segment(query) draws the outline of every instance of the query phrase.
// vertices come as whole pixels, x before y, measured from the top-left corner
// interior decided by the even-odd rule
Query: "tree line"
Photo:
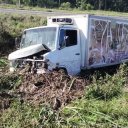
[[[112,11],[127,12],[128,10],[128,0],[0,0],[0,3],[15,4],[31,6],[36,6],[48,8],[58,8],[56,7],[64,9],[75,8],[82,10],[108,10]]]

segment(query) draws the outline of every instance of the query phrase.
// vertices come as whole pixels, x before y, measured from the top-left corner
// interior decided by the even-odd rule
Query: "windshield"
[[[21,44],[21,48],[23,48],[27,47],[31,45],[40,44],[45,44],[48,48],[52,50],[55,49],[55,45],[56,33],[57,29],[54,27],[48,27],[46,28],[39,28],[31,29],[26,31],[25,30],[23,35],[22,37]]]

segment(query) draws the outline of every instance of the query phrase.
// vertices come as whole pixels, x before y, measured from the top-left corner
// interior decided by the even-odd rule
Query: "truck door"
[[[78,36],[79,32],[77,29],[60,29],[59,44],[59,56],[58,54],[59,59],[60,67],[63,67],[67,69],[68,73],[72,75],[76,74],[80,72],[81,59],[80,46],[80,37]]]

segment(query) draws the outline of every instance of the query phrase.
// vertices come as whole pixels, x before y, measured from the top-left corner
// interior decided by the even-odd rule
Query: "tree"
[[[57,6],[57,3],[53,0],[37,0],[36,4],[38,5],[36,6],[43,7],[47,7],[45,8],[51,7],[49,8]]]

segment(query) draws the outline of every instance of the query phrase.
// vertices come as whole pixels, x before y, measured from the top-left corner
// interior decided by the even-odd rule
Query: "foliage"
[[[60,5],[60,9],[62,9],[69,10],[71,6],[72,5],[68,2],[65,2]]]
[[[21,78],[19,76],[12,74],[8,75],[0,75],[0,92],[3,91],[4,91],[16,88],[16,86],[18,86],[21,82]]]
[[[45,7],[48,8],[46,7],[52,8],[57,6],[57,4],[58,3],[54,2],[54,0],[37,0],[37,2],[35,4],[40,7]]]
[[[15,37],[16,36],[21,35],[22,31],[27,28],[39,26],[46,25],[46,18],[44,17],[39,16],[35,16],[27,15],[28,16],[20,15],[13,15],[5,14],[1,14],[0,20],[2,24],[3,27],[1,28],[4,28],[0,31],[4,31],[9,33],[10,35]]]
[[[4,14],[0,14],[0,25],[1,23],[0,28],[0,53],[2,54],[6,53],[7,55],[7,50],[9,53],[9,50],[15,48],[15,37],[20,37],[23,30],[28,28],[33,27],[39,26],[46,25],[46,18],[44,17],[39,16],[35,16],[27,15],[29,16],[21,15],[16,15]]]
[[[61,127],[60,123],[59,125],[59,121],[58,117],[59,117],[58,113],[51,109],[49,105],[41,105],[36,107],[28,103],[22,103],[20,100],[16,99],[11,103],[11,104],[10,108],[9,108],[1,114],[0,118],[1,122],[0,126],[3,127],[8,127],[10,126],[14,128],[19,128],[23,127],[32,128],[46,127],[50,127],[54,128]]]
[[[28,128],[37,127],[38,123],[39,108],[34,107],[29,104],[25,103],[21,104],[21,102],[17,100],[14,100],[10,107],[11,108],[9,108],[5,111],[3,112],[1,117],[0,118],[1,122],[0,126],[1,125],[0,127],[7,127],[18,128],[25,127],[23,128],[27,127]]]
[[[78,8],[81,10],[92,10],[93,9],[93,5],[92,5],[85,0],[77,0],[76,7],[77,5],[77,9]]]
[[[67,122],[63,125],[67,125],[70,127],[76,126],[79,127],[93,127],[97,128],[102,127],[102,128],[123,127],[127,127],[128,125],[128,113],[127,109],[128,105],[127,103],[128,97],[128,92],[126,92],[124,91],[124,87],[125,85],[127,89],[126,81],[127,71],[127,67],[126,65],[122,65],[117,73],[112,76],[108,75],[107,75],[103,78],[104,77],[99,77],[101,78],[97,80],[97,79],[96,75],[94,80],[93,80],[91,85],[89,85],[87,91],[85,88],[85,95],[81,100],[77,100],[68,106],[65,107],[62,111],[61,115],[63,118],[64,119],[63,122]]]
[[[11,101],[10,107],[5,110],[2,110],[2,113],[0,113],[1,127],[11,127],[16,128],[25,127],[29,128],[36,127],[34,128],[45,127],[59,128],[68,127],[85,127],[89,128],[91,127],[100,128],[98,127],[105,128],[110,128],[115,127],[119,128],[128,126],[128,110],[127,112],[128,105],[127,100],[128,102],[128,92],[123,91],[124,87],[124,83],[126,86],[127,82],[125,78],[127,71],[127,67],[126,65],[122,65],[117,73],[111,76],[107,74],[104,78],[100,79],[95,79],[99,77],[94,76],[96,77],[95,78],[87,90],[85,88],[85,95],[80,99],[74,101],[70,104],[69,105],[62,108],[57,111],[53,110],[48,104],[41,104],[38,106],[34,106],[27,102],[22,101],[21,98],[15,98],[12,103]],[[13,76],[1,76],[0,78],[2,85],[1,83],[3,89],[11,89],[13,84],[13,88],[15,87],[17,83],[20,83],[18,77],[13,74]],[[101,95],[100,97],[98,96]]]
[[[107,74],[106,73],[105,79],[102,75],[98,80],[94,77],[93,76],[93,81],[91,85],[90,85],[86,91],[86,97],[91,98],[89,97],[94,98],[95,98],[107,100],[112,98],[116,96],[118,96],[122,93],[122,89],[125,85],[125,80],[126,82],[125,78],[127,69],[126,66],[127,65],[121,65],[119,71],[117,71],[117,73],[112,76]]]
[[[0,59],[0,67],[4,67],[7,66],[7,63],[5,59]]]
[[[123,127],[127,127],[128,125],[128,117],[127,119],[128,113],[127,109],[128,105],[127,103],[128,95],[125,94],[121,97],[112,99],[112,100],[107,101],[92,99],[87,99],[83,98],[74,102],[70,105],[65,107],[62,111],[62,116],[66,123],[65,125],[67,125],[70,127],[76,126],[79,127],[85,127],[89,128],[93,127],[98,128],[106,128],[119,127],[117,128]]]
[[[37,6],[42,7],[51,8],[60,7],[62,10],[62,7],[61,7],[63,3],[70,3],[71,7],[73,8],[77,8],[81,10],[87,10],[85,9],[89,10],[93,9],[98,10],[106,10],[117,11],[122,12],[120,11],[124,12],[128,11],[128,1],[126,0],[110,0],[112,1],[108,0],[103,0],[105,1],[101,0],[74,0],[76,1],[72,0],[0,0],[0,3],[12,4],[19,5],[19,7],[23,7],[21,5],[33,6]]]
[[[89,4],[81,4],[79,9],[82,10],[92,10],[93,8],[93,6]]]
[[[59,116],[59,112],[54,111],[49,105],[43,105],[40,110],[39,116],[39,120],[38,120],[41,128],[42,127],[54,127],[52,128],[60,127],[61,123],[60,117]]]

